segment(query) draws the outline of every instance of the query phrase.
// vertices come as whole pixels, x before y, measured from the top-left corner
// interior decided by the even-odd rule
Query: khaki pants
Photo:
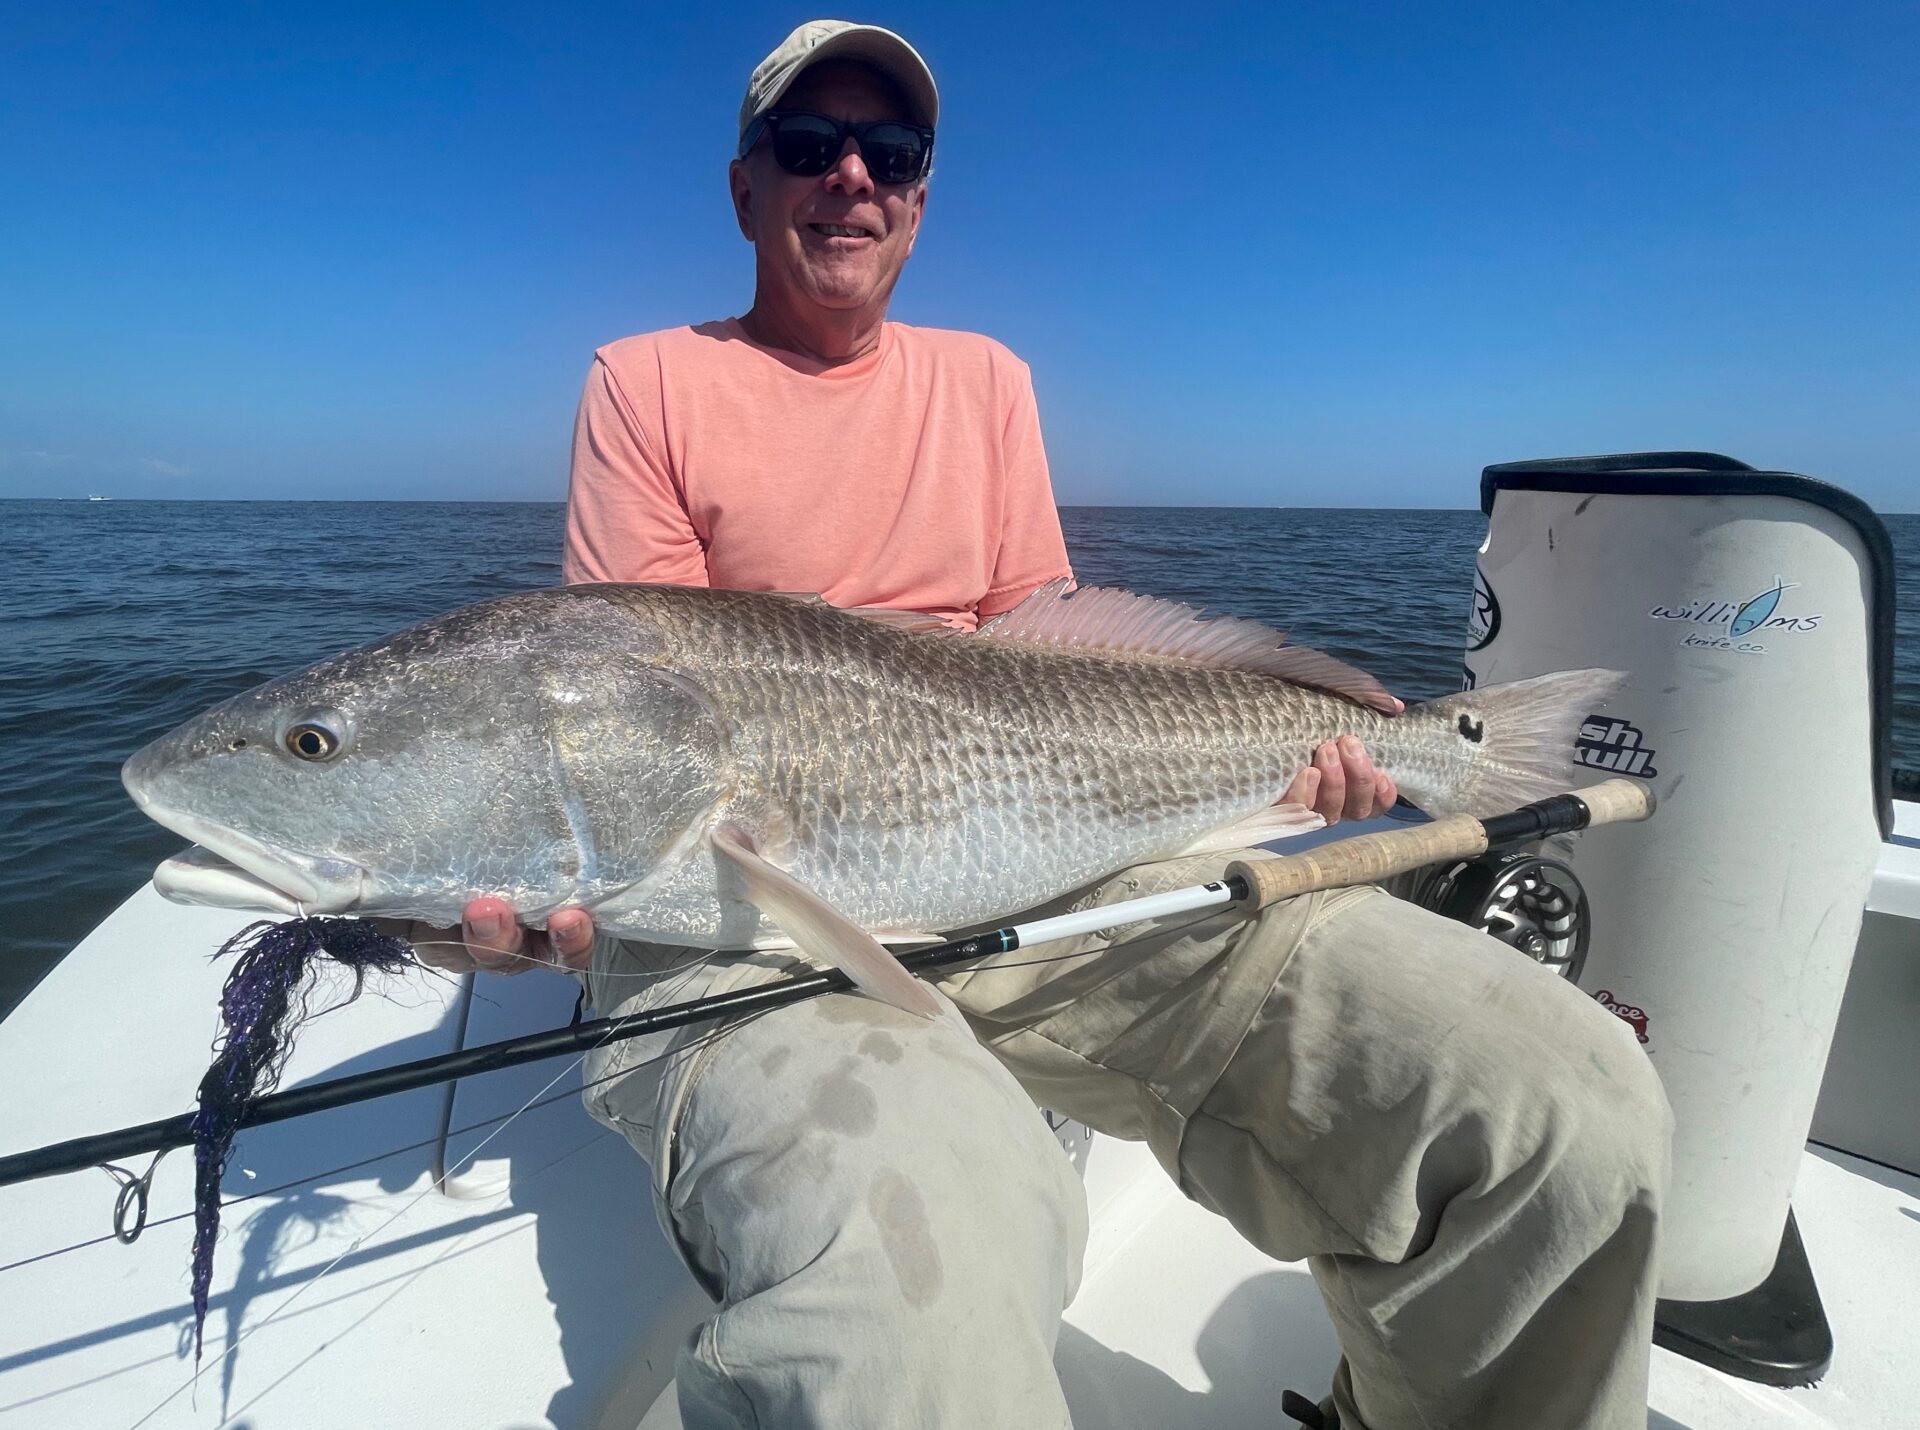
[[[979,1039],[843,994],[764,1014],[718,1037],[698,1028],[605,1049],[589,1060],[589,1078],[636,1069],[588,1091],[589,1106],[649,1158],[660,1221],[719,1305],[677,1365],[682,1418],[690,1430],[712,1427],[1052,1427],[1070,1424],[1051,1360],[1061,1312],[1075,1293],[1085,1236],[1085,1206],[1071,1169],[1032,1106],[1036,1100],[1115,1136],[1145,1140],[1180,1188],[1278,1259],[1308,1258],[1344,1350],[1332,1387],[1347,1429],[1642,1430],[1670,1118],[1655,1076],[1631,1031],[1564,982],[1491,939],[1367,888],[1304,897],[1244,919],[1227,912],[1142,925],[1010,954],[944,981]],[[686,952],[606,942],[589,978],[596,1009],[631,1009],[776,977],[789,963],[767,955],[649,980],[639,976]],[[1132,869],[1047,912],[1217,878],[1224,856]]]

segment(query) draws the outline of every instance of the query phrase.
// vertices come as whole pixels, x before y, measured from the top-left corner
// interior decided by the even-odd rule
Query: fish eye
[[[286,749],[298,758],[312,762],[323,762],[337,754],[343,745],[338,733],[327,725],[311,719],[298,722],[288,728],[283,738]]]

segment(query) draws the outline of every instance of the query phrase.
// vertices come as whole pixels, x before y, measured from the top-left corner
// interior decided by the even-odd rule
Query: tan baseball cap
[[[938,94],[931,72],[923,58],[900,35],[880,27],[830,19],[809,21],[799,26],[752,71],[740,111],[739,130],[741,137],[755,118],[777,104],[805,68],[828,58],[860,60],[877,68],[898,83],[922,124],[932,128],[937,122]]]

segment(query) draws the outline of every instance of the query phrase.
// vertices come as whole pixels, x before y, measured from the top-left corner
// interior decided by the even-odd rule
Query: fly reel
[[[1485,854],[1473,859],[1435,868],[1414,893],[1414,901],[1440,914],[1486,932],[1571,981],[1579,979],[1591,934],[1590,905],[1584,888],[1568,864],[1539,855],[1511,852]]]

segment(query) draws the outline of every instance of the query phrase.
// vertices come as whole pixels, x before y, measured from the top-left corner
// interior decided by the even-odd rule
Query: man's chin
[[[872,306],[883,290],[870,274],[853,275],[830,275],[807,284],[803,291],[806,299],[814,306],[836,312],[853,312]]]
[[[877,244],[868,249],[840,254],[810,252],[803,254],[791,273],[795,295],[818,307],[839,311],[860,309],[885,300],[898,273],[889,274]]]

